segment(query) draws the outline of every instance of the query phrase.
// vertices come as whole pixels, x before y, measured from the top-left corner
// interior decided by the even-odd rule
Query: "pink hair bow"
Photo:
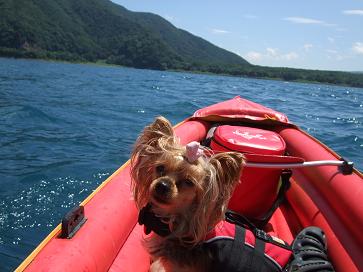
[[[198,142],[194,141],[189,143],[186,145],[186,157],[189,162],[192,163],[198,159],[198,158],[204,154],[203,149],[200,148],[200,144]]]

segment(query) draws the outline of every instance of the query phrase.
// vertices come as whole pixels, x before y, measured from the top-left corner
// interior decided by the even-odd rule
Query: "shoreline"
[[[25,60],[34,60],[50,62],[58,63],[73,64],[80,64],[98,66],[121,68],[126,68],[146,70],[163,71],[181,73],[199,74],[204,75],[233,77],[253,79],[266,80],[279,81],[295,83],[318,84],[333,86],[349,87],[352,88],[363,89],[363,85],[361,86],[355,86],[347,84],[341,84],[325,82],[304,80],[303,79],[291,80],[287,80],[282,78],[268,77],[254,77],[246,75],[236,75],[225,73],[215,73],[207,71],[190,70],[174,69],[168,69],[164,70],[149,68],[141,68],[129,66],[125,66],[116,64],[108,63],[104,60],[98,60],[94,62],[90,61],[74,61],[58,59],[46,58],[33,58],[10,56],[4,56],[0,55],[0,59],[3,58]],[[315,70],[321,72],[330,72],[354,74],[361,75],[363,79],[363,73],[359,73],[340,71],[335,71]],[[295,68],[267,67],[269,69],[297,69]],[[314,70],[306,70],[309,71],[316,71]]]

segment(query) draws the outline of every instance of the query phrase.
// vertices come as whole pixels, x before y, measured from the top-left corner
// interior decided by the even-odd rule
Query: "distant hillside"
[[[159,16],[153,14],[132,12],[107,0],[0,0],[0,44],[2,55],[17,55],[27,57],[51,58],[80,61],[89,61],[104,60],[109,63],[142,68],[167,69],[191,69],[208,65],[222,66],[233,65],[241,66],[250,64],[237,55],[215,46],[210,43],[187,32],[178,29]]]
[[[338,84],[363,87],[363,74],[353,73],[265,67],[252,65],[237,55],[216,46],[201,38],[175,27],[166,20],[156,14],[137,12],[132,12],[108,0],[0,0],[0,56],[13,57],[52,59],[71,61],[102,62],[132,67],[165,70],[180,70],[265,78],[279,79],[291,81],[307,81]]]

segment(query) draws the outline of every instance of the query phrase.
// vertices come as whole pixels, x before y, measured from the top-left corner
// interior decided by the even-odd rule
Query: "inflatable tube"
[[[81,204],[84,208],[86,221],[71,239],[64,239],[59,237],[62,229],[58,225],[15,271],[147,271],[150,263],[150,258],[142,245],[143,229],[136,224],[138,213],[130,193],[130,162],[126,162],[85,200]],[[274,213],[265,227],[266,231],[273,233],[290,243],[296,234],[304,227],[312,225],[318,226],[326,232],[328,239],[328,252],[336,271],[363,271],[363,236],[360,232],[363,228],[363,206],[360,201],[363,197],[363,175],[355,169],[344,174],[335,166],[312,166],[292,169],[293,173],[290,189],[286,192],[286,199]],[[247,161],[254,167],[260,163],[290,163],[301,164],[320,160],[339,161],[340,157],[323,144],[294,125],[290,123],[285,115],[263,106],[239,97],[199,110],[190,118],[177,125],[174,130],[183,145],[193,141],[204,141],[211,127],[217,124],[236,125],[270,130],[278,133],[286,143],[286,154],[278,155],[246,155]],[[261,171],[252,167],[250,173],[253,179],[253,171]],[[266,170],[262,173],[274,173]]]

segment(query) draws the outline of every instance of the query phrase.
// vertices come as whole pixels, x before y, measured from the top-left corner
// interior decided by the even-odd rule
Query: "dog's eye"
[[[157,174],[162,175],[160,176],[164,175],[165,171],[165,167],[162,165],[158,165],[156,168],[156,170]]]
[[[187,186],[191,187],[194,186],[193,180],[192,182],[190,179],[185,179],[184,182]]]

